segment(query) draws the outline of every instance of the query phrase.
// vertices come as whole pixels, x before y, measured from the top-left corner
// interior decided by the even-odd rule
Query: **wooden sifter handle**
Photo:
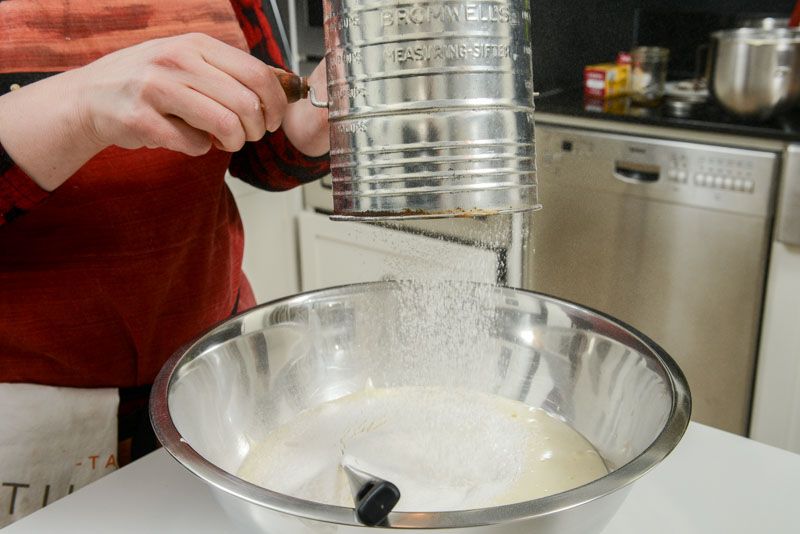
[[[300,100],[308,98],[309,90],[307,79],[288,72],[275,72],[290,104]]]

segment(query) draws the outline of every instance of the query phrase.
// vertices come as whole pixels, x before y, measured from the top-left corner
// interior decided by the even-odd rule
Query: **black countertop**
[[[770,139],[792,142],[800,142],[800,109],[792,110],[765,122],[752,121],[734,116],[726,112],[714,103],[708,103],[698,107],[687,117],[672,116],[664,104],[657,107],[642,107],[634,105],[625,97],[605,101],[585,98],[582,88],[545,92],[536,99],[536,112],[587,118],[600,119],[664,127],[668,127]]]

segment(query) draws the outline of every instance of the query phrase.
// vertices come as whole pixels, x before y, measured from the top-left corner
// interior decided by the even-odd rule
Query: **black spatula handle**
[[[401,495],[399,490],[393,483],[386,481],[366,483],[361,489],[356,497],[356,515],[359,521],[366,526],[378,526],[383,524],[400,499]]]

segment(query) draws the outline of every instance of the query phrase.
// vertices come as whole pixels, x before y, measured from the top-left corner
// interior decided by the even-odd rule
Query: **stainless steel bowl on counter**
[[[777,28],[769,30],[746,28],[713,33],[710,51],[710,84],[713,94],[723,107],[735,114],[748,118],[767,119],[798,104],[800,100],[800,29]]]
[[[419,533],[445,528],[454,534],[593,533],[601,531],[624,500],[631,484],[664,459],[680,441],[690,417],[690,395],[686,380],[674,361],[649,339],[628,326],[598,312],[532,292],[466,283],[428,285],[405,282],[380,282],[329,289],[293,296],[264,305],[224,322],[174,355],[165,365],[154,386],[150,414],[159,440],[175,459],[207,483],[230,516],[259,532],[271,534],[353,534],[366,532],[352,509],[309,502],[252,485],[235,475],[247,453],[271,431],[306,409],[371,387],[448,386],[495,394],[539,407],[570,424],[593,444],[610,468],[609,474],[582,487],[528,502],[468,511],[427,513],[393,512],[377,531],[403,530]]]

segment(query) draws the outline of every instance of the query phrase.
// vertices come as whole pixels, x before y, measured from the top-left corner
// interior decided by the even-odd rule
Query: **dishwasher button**
[[[733,189],[736,191],[740,191],[740,192],[745,190],[744,185],[744,181],[738,178],[734,180],[733,185]]]
[[[682,183],[686,183],[688,180],[688,174],[684,171],[679,171],[677,174],[678,181]]]
[[[727,190],[732,190],[734,182],[732,178],[728,177],[726,177],[725,179],[724,177],[723,187]]]
[[[724,183],[724,179],[720,176],[715,176],[713,182],[713,186],[718,189],[722,188]]]
[[[705,175],[698,173],[699,174],[695,174],[694,178],[695,184],[702,186],[705,185]]]
[[[755,183],[751,180],[747,180],[745,183],[745,188],[746,192],[751,193],[753,193],[755,189]]]

